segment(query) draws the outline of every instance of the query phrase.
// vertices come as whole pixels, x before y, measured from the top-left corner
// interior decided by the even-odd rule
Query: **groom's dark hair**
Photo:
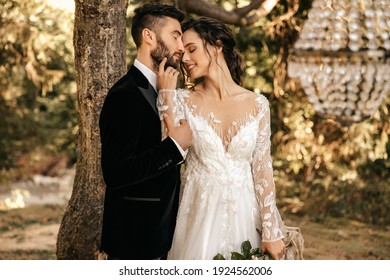
[[[132,24],[131,33],[134,41],[137,47],[140,47],[142,40],[141,34],[143,29],[146,28],[158,33],[160,27],[165,24],[164,18],[167,17],[175,19],[181,22],[184,20],[185,14],[184,12],[171,5],[164,4],[158,3],[149,3],[134,9],[134,16],[132,19]]]

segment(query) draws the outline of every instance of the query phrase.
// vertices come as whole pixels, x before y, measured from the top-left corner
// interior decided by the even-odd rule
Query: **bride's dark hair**
[[[204,42],[205,47],[208,45],[222,47],[223,54],[231,75],[235,83],[242,86],[242,77],[244,73],[242,66],[242,59],[238,52],[235,50],[236,42],[234,36],[231,29],[226,25],[220,21],[212,18],[204,17],[200,17],[196,19],[188,19],[182,23],[182,29],[183,33],[190,29],[196,32]],[[212,56],[209,54],[210,58]]]

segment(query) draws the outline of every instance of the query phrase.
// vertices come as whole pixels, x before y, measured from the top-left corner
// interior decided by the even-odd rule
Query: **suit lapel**
[[[156,102],[157,94],[152,86],[149,83],[149,88],[146,88],[146,89],[139,86],[140,87],[138,87],[141,92],[148,102],[152,107],[156,114],[158,114],[157,108],[156,106]]]
[[[153,87],[148,81],[146,77],[134,66],[131,66],[129,73],[133,78],[138,87],[138,88],[144,97],[148,102],[157,115],[158,115],[158,111],[156,105],[157,94]]]

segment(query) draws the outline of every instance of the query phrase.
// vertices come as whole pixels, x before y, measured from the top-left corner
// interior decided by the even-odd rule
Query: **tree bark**
[[[99,255],[100,234],[103,210],[104,188],[100,162],[101,158],[99,126],[99,116],[104,99],[109,89],[126,71],[126,13],[128,0],[75,0],[74,46],[77,90],[78,98],[78,122],[79,126],[78,145],[78,156],[73,191],[62,221],[57,239],[57,259],[96,259]]]

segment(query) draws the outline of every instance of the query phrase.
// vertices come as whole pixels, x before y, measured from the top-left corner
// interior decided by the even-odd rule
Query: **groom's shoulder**
[[[132,96],[128,94],[137,88],[137,86],[136,82],[132,76],[127,73],[127,74],[121,77],[109,90],[107,94],[106,99],[113,99],[115,100],[123,98],[129,98]]]
[[[130,71],[129,71],[118,80],[114,83],[114,84],[110,89],[108,93],[109,94],[112,92],[119,92],[124,91],[130,87],[136,87],[136,83],[134,78]]]

